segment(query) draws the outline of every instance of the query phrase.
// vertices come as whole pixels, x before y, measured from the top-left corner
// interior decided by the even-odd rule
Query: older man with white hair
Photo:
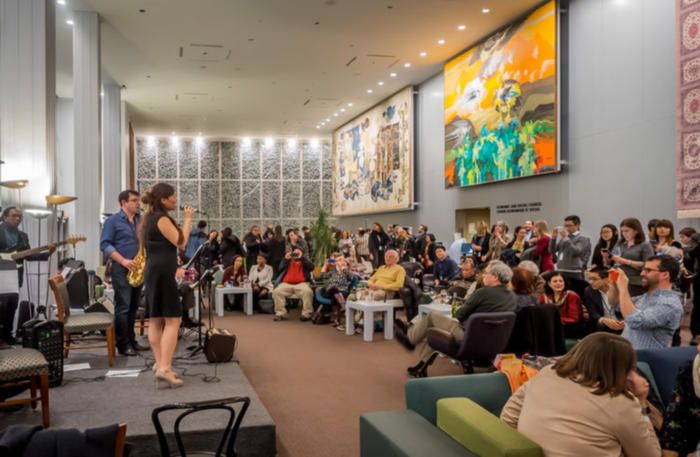
[[[368,282],[371,290],[373,300],[382,300],[395,297],[404,285],[406,274],[404,268],[398,265],[399,255],[397,251],[390,249],[384,255],[385,264],[379,267],[376,271],[370,278]]]
[[[395,335],[398,342],[411,351],[420,345],[420,360],[418,364],[408,369],[409,374],[414,375],[420,371],[426,358],[433,352],[426,342],[426,336],[428,328],[437,328],[450,332],[459,345],[464,335],[463,323],[473,314],[493,312],[516,311],[515,297],[507,287],[512,277],[512,270],[502,261],[494,260],[488,263],[482,274],[483,287],[476,290],[459,309],[455,319],[438,312],[434,312],[424,317],[417,318],[409,325],[399,319],[395,320]]]

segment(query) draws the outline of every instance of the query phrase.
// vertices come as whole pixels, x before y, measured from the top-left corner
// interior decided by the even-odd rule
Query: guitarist
[[[30,245],[28,239],[28,235],[18,228],[22,221],[23,216],[21,210],[13,206],[9,206],[2,213],[2,224],[0,224],[0,253],[11,253],[30,249]],[[12,329],[14,317],[19,297],[19,290],[14,294],[0,294],[0,339],[8,342],[12,341]],[[56,244],[49,244],[47,252],[32,255],[24,258],[27,260],[42,261],[48,260],[49,256],[56,250]],[[23,260],[17,260],[19,289],[23,285]]]

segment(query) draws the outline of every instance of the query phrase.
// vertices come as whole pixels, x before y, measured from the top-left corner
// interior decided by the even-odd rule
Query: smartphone
[[[609,250],[606,248],[601,248],[600,252],[603,253],[609,253]]]
[[[615,282],[619,277],[619,273],[618,271],[613,269],[614,270],[610,270],[610,274],[609,275],[612,281]]]

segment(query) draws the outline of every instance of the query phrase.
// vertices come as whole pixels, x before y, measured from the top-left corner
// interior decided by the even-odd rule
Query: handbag
[[[127,280],[131,287],[140,287],[144,283],[145,269],[146,255],[146,251],[144,247],[139,245],[139,249],[136,256],[133,260],[135,264],[134,269],[129,271],[127,275]]]

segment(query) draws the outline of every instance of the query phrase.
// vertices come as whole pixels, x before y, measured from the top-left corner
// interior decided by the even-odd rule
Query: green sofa
[[[501,372],[460,376],[451,376],[416,379],[408,381],[405,388],[407,410],[401,411],[377,412],[362,415],[360,419],[360,457],[401,457],[438,456],[539,457],[543,455],[540,448],[498,419],[502,408],[510,396],[510,388],[507,378]]]
[[[414,379],[407,382],[405,392],[407,409],[400,411],[374,412],[360,416],[360,457],[426,457],[431,456],[449,457],[453,456],[470,457],[539,457],[543,455],[538,446],[498,419],[501,411],[511,394],[508,380],[502,373],[491,373]],[[652,366],[640,360],[638,367],[647,376],[654,391],[661,394],[653,375]]]

